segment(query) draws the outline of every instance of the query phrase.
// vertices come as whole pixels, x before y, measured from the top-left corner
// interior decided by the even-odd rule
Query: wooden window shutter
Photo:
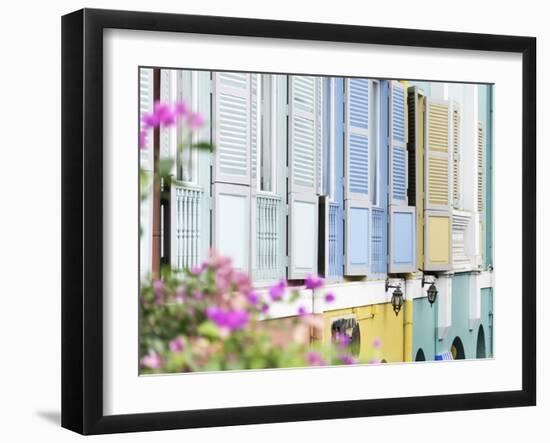
[[[214,138],[215,149],[214,154],[214,182],[221,182],[246,185],[250,185],[250,151],[251,113],[250,74],[225,72],[214,74],[213,114]]]
[[[288,154],[289,170],[288,187],[289,221],[288,244],[289,264],[288,275],[290,279],[303,279],[309,274],[317,274],[317,246],[318,212],[317,181],[318,138],[317,127],[318,123],[317,109],[318,105],[317,86],[318,78],[305,76],[289,76],[289,121]]]
[[[455,103],[452,110],[452,156],[453,178],[453,208],[460,208],[461,196],[461,173],[460,142],[461,144],[460,135],[460,112],[459,105]]]
[[[153,135],[153,131],[146,128],[142,120],[145,114],[151,114],[153,111],[154,96],[153,87],[153,69],[147,68],[140,68],[139,73],[139,95],[140,131],[147,131],[146,143],[145,147],[140,150],[140,157],[141,167],[147,170],[152,170]]]
[[[388,272],[397,273],[412,272],[416,271],[416,214],[414,206],[408,206],[407,191],[408,155],[406,151],[406,118],[407,114],[404,85],[396,81],[390,81],[390,88],[389,111],[390,137],[389,155],[390,161],[390,193],[389,200],[390,204],[389,215],[390,226],[389,231],[389,249]]]
[[[371,214],[370,183],[371,177],[370,170],[371,166],[370,137],[369,133],[371,101],[371,82],[367,79],[360,79],[352,78],[346,79],[345,100],[345,114],[346,118],[345,127],[345,194],[345,263],[344,274],[349,275],[365,275],[370,272],[371,256],[370,242],[371,238]]]
[[[424,223],[424,258],[423,269],[431,271],[440,270],[450,270],[452,260],[452,246],[451,237],[452,233],[451,194],[450,189],[452,185],[451,178],[450,150],[451,146],[450,129],[450,111],[448,102],[430,98],[426,98],[426,115],[425,168],[425,195],[424,206],[425,210]]]
[[[230,257],[235,268],[250,272],[250,202],[251,162],[250,158],[251,148],[251,75],[243,73],[221,72],[213,74],[213,138],[214,144],[213,191],[213,206],[212,210],[213,226],[213,245],[217,252]]]
[[[483,214],[484,208],[483,190],[484,180],[484,163],[483,158],[484,154],[485,134],[483,123],[478,121],[477,128],[477,184],[477,211]]]

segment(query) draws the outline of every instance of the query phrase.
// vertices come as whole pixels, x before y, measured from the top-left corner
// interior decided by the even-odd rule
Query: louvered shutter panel
[[[309,274],[315,274],[317,270],[317,243],[318,215],[317,180],[316,176],[317,166],[318,147],[317,120],[317,84],[319,80],[314,77],[298,76],[289,76],[289,150],[288,154],[289,170],[288,188],[289,218],[289,246],[288,250],[289,258],[289,267],[288,274],[290,279],[303,279]]]
[[[416,234],[417,256],[417,267],[423,270],[424,250],[424,163],[424,151],[425,129],[424,119],[425,117],[425,95],[415,86],[408,89],[408,134],[409,134],[407,146],[408,154],[408,191],[409,205],[416,207]]]
[[[214,74],[213,107],[212,111],[213,115],[214,164],[213,171],[213,244],[218,253],[231,257],[235,268],[249,272],[250,268],[250,177],[251,127],[251,74],[227,72]]]
[[[213,113],[215,155],[214,181],[228,183],[250,185],[250,149],[251,115],[250,74],[225,72],[214,74],[214,106]]]
[[[405,89],[404,85],[396,81],[390,81],[390,111],[389,116],[390,132],[390,144],[389,148],[390,164],[390,207],[389,211],[390,221],[389,244],[389,263],[388,271],[391,273],[416,272],[416,214],[414,206],[408,206],[407,191],[407,167],[408,155],[406,151],[406,112]]]
[[[177,155],[177,127],[175,126],[166,127],[161,125],[159,133],[160,136],[159,141],[159,151],[160,159],[171,159],[175,160]],[[160,73],[160,101],[171,106],[174,104],[177,99],[177,71],[162,69]],[[176,171],[176,165],[174,161],[172,172],[173,176]]]
[[[324,161],[328,163],[327,168],[328,174],[327,183],[331,183],[331,199],[328,203],[328,247],[328,271],[325,276],[332,280],[340,280],[343,276],[344,265],[343,261],[344,255],[344,192],[343,184],[344,168],[344,78],[332,78],[327,81],[327,103],[325,107],[327,116],[326,123],[326,142],[330,144]]]
[[[406,116],[405,105],[405,86],[396,81],[391,81],[390,98],[390,204],[395,205],[407,205],[407,155],[405,141],[405,120]]]
[[[451,200],[452,196],[451,189],[452,184],[451,179],[450,144],[450,115],[448,102],[426,98],[426,139],[425,162],[425,200],[424,265],[424,270],[447,270],[451,269],[452,253],[451,237],[452,229]]]
[[[251,181],[251,185],[253,190],[257,189],[258,181],[258,176],[260,173],[260,167],[258,159],[259,158],[260,140],[261,135],[260,130],[261,126],[259,122],[259,119],[261,115],[261,110],[258,102],[259,92],[260,94],[259,88],[261,84],[261,79],[259,74],[250,74],[250,84],[251,100],[250,105],[251,115],[250,120],[251,124],[250,143],[251,155],[250,153],[251,161],[250,173]]]
[[[140,119],[139,124],[140,131],[144,130],[147,131],[146,145],[139,150],[140,156],[140,168],[146,171],[148,182],[152,182],[152,172],[153,166],[152,162],[153,148],[153,131],[146,129],[142,121],[143,116],[152,112],[154,99],[153,90],[153,69],[147,68],[140,68],[139,73],[139,115]],[[140,200],[140,256],[139,265],[141,278],[148,278],[152,270],[151,255],[152,247],[152,192],[148,191],[146,198]]]
[[[480,122],[478,122],[477,127],[477,175],[477,193],[476,204],[478,213],[483,213],[484,209],[483,193],[484,177],[484,164],[483,160],[484,152],[485,136],[483,124]]]
[[[345,127],[345,233],[345,265],[344,274],[349,275],[367,275],[370,271],[371,254],[370,243],[371,237],[370,170],[371,163],[369,146],[370,140],[369,134],[370,114],[370,93],[371,85],[369,79],[346,79],[345,101],[346,107],[345,114],[346,118]]]
[[[460,208],[461,194],[461,176],[460,139],[460,112],[459,105],[455,103],[452,110],[452,156],[453,178],[453,208]]]
[[[149,114],[153,112],[154,93],[153,92],[153,69],[147,68],[140,68],[139,73],[139,95],[140,131],[147,131],[146,144],[140,151],[140,157],[141,167],[147,170],[152,170],[152,164],[151,162],[153,150],[153,131],[146,128],[142,120],[145,114]]]
[[[426,209],[445,210],[450,210],[450,156],[449,150],[450,146],[449,127],[449,104],[445,101],[438,101],[434,99],[428,98],[426,106],[427,108],[427,114],[426,123],[427,127],[426,166]]]
[[[323,188],[323,119],[323,79],[319,77],[316,81],[316,100],[317,104],[316,109],[316,143],[317,149],[316,163],[317,195],[324,195]]]

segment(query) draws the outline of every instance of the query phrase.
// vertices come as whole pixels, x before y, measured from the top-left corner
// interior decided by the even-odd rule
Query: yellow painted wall
[[[441,216],[428,214],[425,221],[427,224],[428,246],[428,250],[426,251],[427,259],[430,263],[449,263],[451,250],[450,243],[451,221],[449,216]]]
[[[323,314],[324,320],[323,342],[329,344],[331,339],[331,323],[337,318],[353,316],[358,321],[360,329],[360,347],[359,360],[365,364],[373,356],[375,352],[372,347],[373,340],[378,337],[381,341],[382,345],[377,357],[388,362],[402,362],[404,359],[404,309],[401,309],[398,316],[396,316],[390,303],[382,304],[338,310],[328,311]]]

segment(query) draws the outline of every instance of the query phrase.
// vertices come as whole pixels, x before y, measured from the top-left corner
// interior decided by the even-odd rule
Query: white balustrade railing
[[[171,245],[172,267],[179,269],[183,269],[190,268],[199,264],[200,258],[201,224],[201,203],[203,191],[199,188],[195,186],[176,182],[172,182],[171,200],[172,224],[171,230],[172,238]]]
[[[264,193],[256,195],[256,217],[255,250],[254,277],[255,281],[269,281],[277,279],[281,277],[279,274],[281,265],[279,256],[280,224],[279,222],[281,199],[278,195]]]

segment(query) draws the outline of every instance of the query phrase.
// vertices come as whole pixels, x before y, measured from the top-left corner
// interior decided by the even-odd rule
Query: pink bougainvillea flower
[[[382,342],[381,342],[380,338],[376,337],[375,339],[374,337],[372,344],[373,348],[378,349],[382,348],[381,347]]]
[[[188,115],[187,122],[188,127],[192,130],[196,130],[204,124],[204,119],[202,115],[198,113],[195,112]]]
[[[174,105],[173,112],[176,117],[182,117],[187,115],[188,114],[188,110],[187,106],[185,102],[181,101],[182,102],[176,102]]]
[[[183,286],[179,286],[176,290],[175,297],[176,301],[181,304],[182,303],[184,302],[185,298],[185,289]]]
[[[169,349],[173,352],[181,352],[184,350],[185,346],[184,342],[182,337],[176,337],[176,338],[169,342]]]
[[[250,291],[247,295],[247,299],[249,303],[253,305],[257,305],[259,301],[259,296],[256,292],[252,291]]]
[[[156,303],[158,304],[162,304],[164,300],[164,282],[161,280],[157,279],[153,281],[153,288],[156,298]]]
[[[150,114],[144,114],[142,118],[142,121],[145,126],[149,128],[154,128],[158,126],[160,122],[159,119],[158,115],[154,113]]]
[[[350,339],[347,334],[343,333],[337,333],[335,337],[335,340],[338,344],[340,348],[345,348],[349,345],[350,341]]]
[[[355,364],[356,362],[356,360],[350,355],[343,355],[339,357],[341,358],[340,359],[342,363],[343,364],[348,365]]]
[[[176,118],[174,114],[171,110],[168,104],[161,102],[157,101],[154,105],[154,114],[157,118],[159,123],[164,126],[171,126],[176,122]]]
[[[268,304],[267,303],[263,303],[261,307],[261,313],[263,314],[267,314],[270,308]]]
[[[334,302],[336,297],[335,297],[334,293],[330,292],[329,292],[327,293],[326,293],[324,298],[325,300],[325,302],[330,303]]]
[[[314,290],[319,288],[323,286],[324,282],[323,278],[309,274],[305,280],[305,285],[307,289],[311,289]]]
[[[238,271],[234,273],[233,277],[233,281],[236,286],[237,291],[238,291],[244,294],[248,292],[251,288],[251,280],[248,274],[244,272]]]
[[[197,276],[199,276],[203,271],[203,267],[201,266],[192,266],[189,272],[194,275]]]
[[[321,366],[325,365],[325,361],[324,361],[319,353],[315,351],[309,351],[306,355],[306,359],[307,363],[311,366]]]
[[[235,330],[242,329],[248,324],[249,318],[249,313],[244,310],[240,310],[236,311],[230,311],[226,314],[226,318],[227,326],[230,330]]]
[[[203,293],[199,290],[198,289],[193,292],[193,298],[198,301],[203,299]]]
[[[299,316],[303,316],[307,314],[306,308],[304,306],[300,306],[298,309],[298,314]]]
[[[145,130],[141,130],[139,134],[139,145],[140,149],[146,149],[147,147],[147,133]]]
[[[279,282],[269,288],[269,292],[270,298],[274,301],[280,300],[282,297],[285,291],[287,283],[283,278]]]
[[[215,249],[211,249],[209,254],[210,256],[211,266],[217,269],[220,268],[227,267],[231,267],[231,258],[219,255]]]
[[[149,353],[142,358],[142,366],[153,369],[157,369],[161,367],[162,363],[160,357],[156,352],[151,350]]]
[[[207,317],[219,327],[222,328],[226,328],[231,331],[242,329],[247,325],[249,320],[249,316],[248,312],[244,310],[230,311],[226,311],[220,308],[210,306],[206,311]]]

